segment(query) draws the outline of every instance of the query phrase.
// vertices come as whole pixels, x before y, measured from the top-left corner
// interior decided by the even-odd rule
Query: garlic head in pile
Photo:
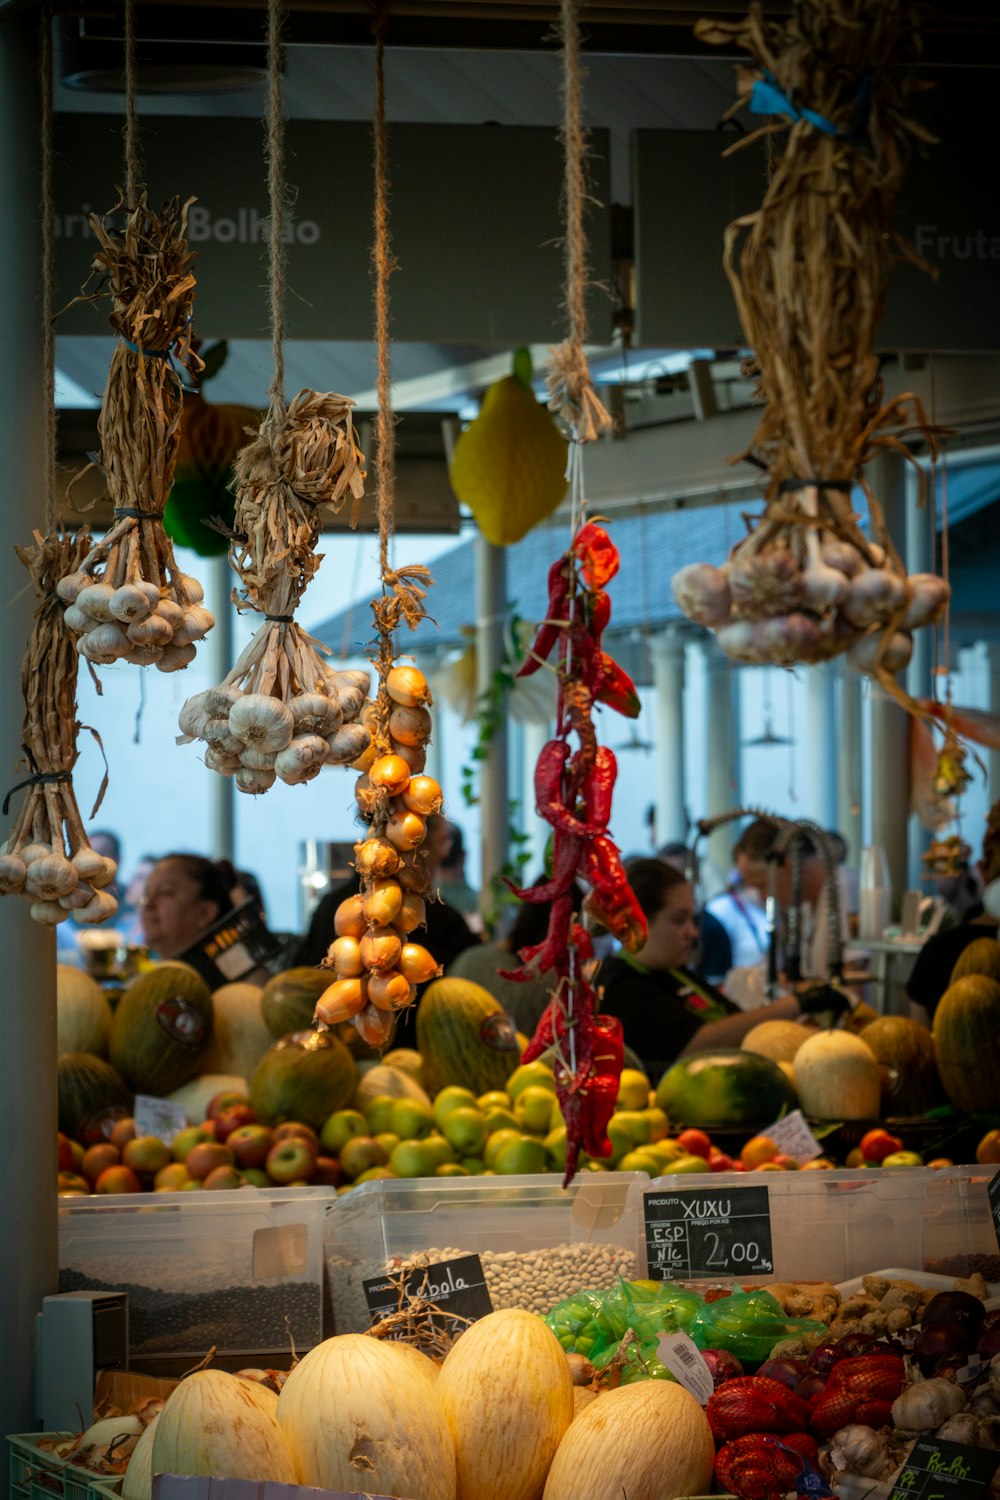
[[[342,725],[343,713],[338,700],[319,693],[304,693],[293,697],[289,705],[293,716],[295,737],[310,735],[326,737],[335,733]]]
[[[672,587],[676,601],[686,616],[697,623],[709,627],[721,625],[729,618],[731,604],[729,583],[726,572],[709,564],[694,563],[682,568],[673,576]]]
[[[249,693],[240,696],[229,711],[229,727],[232,734],[246,745],[252,745],[263,750],[278,751],[285,749],[293,738],[294,720],[290,708],[278,699],[267,694]]]
[[[734,613],[754,619],[785,614],[798,606],[801,593],[801,575],[796,557],[788,548],[778,547],[752,556],[736,556],[730,561],[728,570],[729,586]]]
[[[896,1467],[896,1463],[884,1434],[862,1424],[852,1424],[838,1430],[832,1438],[829,1453],[829,1459],[834,1469],[869,1478],[878,1479],[888,1477]]]
[[[995,1449],[997,1445],[994,1433],[996,1418],[982,1417],[969,1412],[963,1412],[949,1418],[937,1429],[936,1437],[968,1446]]]
[[[892,1405],[891,1414],[893,1426],[910,1431],[929,1431],[937,1428],[946,1420],[965,1410],[967,1404],[964,1394],[954,1382],[943,1377],[918,1381],[906,1387]]]

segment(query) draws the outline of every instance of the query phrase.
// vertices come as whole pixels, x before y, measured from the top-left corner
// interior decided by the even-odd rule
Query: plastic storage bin
[[[648,1179],[636,1173],[584,1173],[564,1190],[559,1176],[539,1175],[372,1181],[337,1199],[327,1219],[326,1265],[334,1332],[364,1332],[370,1321],[361,1282],[405,1261],[427,1255],[431,1262],[459,1252],[479,1254],[494,1308],[519,1306],[542,1312],[582,1287],[595,1289],[613,1284],[619,1271],[628,1278],[636,1276],[641,1247],[635,1187]]]
[[[61,1200],[59,1218],[60,1290],[111,1289],[129,1294],[130,1367],[158,1374],[178,1374],[215,1346],[218,1362],[259,1365],[264,1354],[288,1358],[291,1339],[300,1354],[323,1338],[323,1234],[325,1217],[335,1196],[330,1188],[285,1189],[99,1196]]]
[[[67,1464],[52,1452],[38,1445],[41,1438],[63,1439],[71,1435],[67,1433],[31,1433],[10,1436],[8,1440],[9,1450],[9,1486],[10,1500],[50,1500],[54,1496],[59,1500],[88,1500],[91,1481],[97,1476],[82,1466]]]
[[[802,1280],[840,1282],[887,1265],[919,1267],[924,1201],[928,1181],[941,1175],[930,1169],[908,1170],[829,1170],[755,1173],[671,1174],[633,1188],[635,1215],[642,1247],[640,1275],[657,1275],[647,1253],[643,1195],[694,1189],[714,1199],[732,1189],[765,1187],[768,1192],[774,1273],[753,1278],[757,1282]]]
[[[1000,1167],[986,1165],[948,1168],[930,1172],[924,1190],[923,1213],[922,1268],[926,1271],[954,1277],[967,1277],[978,1271],[990,1285],[1000,1283],[1000,1256],[988,1195],[989,1186]]]

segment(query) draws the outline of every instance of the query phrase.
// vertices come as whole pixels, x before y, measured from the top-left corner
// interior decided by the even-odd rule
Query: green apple
[[[901,1150],[889,1154],[882,1159],[881,1166],[885,1169],[921,1167],[925,1165],[923,1158],[919,1153],[909,1150]]]
[[[659,1108],[654,1106],[643,1109],[642,1114],[650,1123],[650,1138],[652,1142],[660,1142],[669,1136],[669,1120],[665,1112]]]
[[[588,1157],[584,1157],[580,1163],[580,1170],[591,1172],[591,1173],[608,1171],[608,1166],[604,1160],[598,1160]]]
[[[489,1133],[486,1118],[478,1109],[459,1107],[451,1112],[444,1122],[442,1133],[460,1157],[477,1156],[485,1144]]]
[[[338,1160],[345,1176],[355,1180],[370,1168],[385,1165],[388,1159],[387,1154],[383,1148],[372,1136],[355,1136],[348,1140],[341,1149]]]
[[[420,1101],[407,1098],[402,1098],[394,1100],[388,1125],[384,1127],[399,1135],[401,1142],[423,1139],[434,1130],[434,1117],[430,1106]]]
[[[470,1175],[469,1171],[458,1162],[446,1162],[438,1165],[435,1170],[435,1176],[442,1177],[462,1177]]]
[[[484,1112],[494,1108],[510,1109],[512,1101],[507,1091],[493,1090],[480,1095],[477,1100],[478,1108]]]
[[[391,1123],[391,1111],[397,1100],[396,1096],[380,1095],[373,1098],[364,1110],[365,1118],[367,1122],[369,1133],[375,1135],[394,1129]]]
[[[506,1175],[532,1174],[544,1171],[548,1165],[546,1149],[542,1142],[530,1136],[523,1134],[502,1142],[493,1154],[492,1164],[497,1174]]]
[[[340,1109],[328,1116],[320,1131],[319,1139],[326,1153],[336,1157],[345,1143],[351,1138],[370,1134],[370,1128],[365,1116],[361,1112],[351,1109]]]
[[[396,1176],[409,1178],[434,1176],[438,1165],[442,1165],[433,1146],[428,1144],[426,1140],[404,1139],[393,1150],[389,1159],[389,1167]]]
[[[470,1175],[483,1175],[485,1165],[481,1156],[467,1156],[460,1159],[460,1163]]]
[[[400,1142],[400,1137],[391,1131],[377,1133],[374,1138],[382,1148],[385,1153],[385,1159],[387,1160],[392,1150]]]
[[[694,1174],[699,1173],[704,1174],[708,1169],[708,1164],[703,1157],[687,1154],[683,1154],[667,1162],[663,1170],[664,1175],[677,1173],[682,1174]]]
[[[487,1169],[493,1169],[496,1153],[508,1142],[521,1140],[521,1133],[515,1128],[504,1128],[493,1132],[489,1135],[482,1152],[482,1156]]]
[[[564,1170],[566,1166],[568,1146],[566,1125],[560,1125],[552,1128],[545,1138],[544,1145],[550,1159],[558,1169]]]
[[[526,1065],[519,1065],[507,1080],[506,1091],[512,1101],[516,1101],[517,1097],[528,1087],[535,1086],[546,1088],[553,1094],[557,1091],[553,1070],[539,1060]]]
[[[657,1158],[647,1151],[638,1148],[630,1151],[620,1158],[616,1164],[616,1170],[626,1172],[645,1172],[648,1176],[653,1177],[660,1175],[661,1168]]]
[[[621,1157],[633,1149],[633,1142],[629,1132],[618,1123],[616,1115],[612,1117],[606,1128],[606,1132],[612,1144],[612,1155],[606,1159],[610,1165],[616,1166]]]
[[[616,1103],[619,1110],[633,1111],[645,1109],[649,1102],[650,1086],[649,1078],[638,1069],[624,1068],[620,1077],[618,1094]]]
[[[456,1161],[456,1152],[445,1136],[435,1130],[423,1139],[423,1144],[434,1153],[438,1165]]]
[[[626,1131],[635,1146],[649,1144],[652,1138],[652,1124],[645,1114],[638,1111],[616,1111],[612,1118],[618,1124],[620,1128]]]
[[[554,1094],[549,1090],[536,1085],[530,1085],[519,1093],[514,1103],[514,1113],[518,1126],[523,1132],[540,1135],[546,1134],[552,1126],[552,1115],[556,1102]]]
[[[508,1129],[518,1130],[518,1121],[510,1108],[497,1106],[487,1109],[484,1113],[488,1134],[492,1134],[499,1130]]]
[[[449,1086],[438,1092],[433,1101],[433,1118],[438,1129],[443,1130],[444,1121],[455,1108],[477,1108],[476,1096],[468,1089],[457,1086]]]
[[[175,1162],[184,1162],[189,1152],[197,1145],[206,1140],[215,1140],[213,1126],[195,1125],[184,1128],[175,1134],[171,1142],[171,1153]]]
[[[242,1175],[246,1184],[259,1188],[267,1188],[273,1185],[266,1172],[261,1168],[243,1168]]]
[[[675,1140],[665,1139],[663,1140],[655,1141],[641,1148],[646,1154],[655,1157],[663,1167],[680,1158],[689,1155]]]
[[[393,1178],[397,1175],[388,1166],[378,1165],[367,1169],[355,1179],[354,1187],[369,1181]]]

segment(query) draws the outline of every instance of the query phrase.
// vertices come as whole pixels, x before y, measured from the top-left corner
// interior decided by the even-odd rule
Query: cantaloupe
[[[795,1021],[779,1020],[766,1020],[759,1023],[745,1035],[740,1045],[742,1050],[749,1051],[768,1058],[776,1063],[791,1062],[799,1049],[812,1033],[812,1029],[806,1027]]]
[[[356,1087],[355,1063],[344,1046],[329,1033],[309,1031],[291,1034],[274,1043],[261,1059],[250,1081],[251,1104],[261,1122],[272,1125],[293,1120],[310,1126],[318,1131],[330,1114],[346,1105]]]
[[[130,1114],[132,1105],[132,1093],[115,1069],[105,1060],[88,1053],[63,1053],[57,1061],[58,1128],[77,1142],[89,1144],[102,1139],[102,1121]]]
[[[985,976],[971,974],[952,983],[939,1002],[933,1017],[933,1039],[941,1081],[949,1099],[956,1109],[966,1112],[1000,1110],[1000,984]]]
[[[823,1030],[815,1033],[797,1052],[793,1064],[795,1086],[803,1113],[817,1120],[855,1120],[876,1119],[879,1114],[881,1095],[881,1074],[875,1055],[861,1038],[841,1030]]]
[[[406,1072],[378,1063],[369,1065],[361,1065],[364,1069],[363,1073],[359,1070],[359,1076],[349,1107],[364,1113],[376,1097],[410,1098],[429,1105],[431,1101],[425,1090]]]

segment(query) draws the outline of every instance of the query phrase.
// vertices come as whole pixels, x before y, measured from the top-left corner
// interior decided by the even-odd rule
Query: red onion
[[[970,1354],[976,1346],[976,1332],[967,1325],[956,1322],[941,1322],[921,1329],[914,1342],[912,1353],[924,1375],[929,1376],[941,1358],[953,1358]]]
[[[842,1359],[848,1356],[837,1341],[828,1340],[815,1345],[806,1358],[807,1365],[810,1370],[825,1375]]]
[[[929,1301],[922,1314],[921,1323],[924,1329],[939,1323],[959,1323],[968,1326],[978,1333],[983,1325],[986,1315],[985,1308],[981,1300],[969,1293],[958,1290],[938,1293]]]
[[[806,1359],[801,1357],[779,1357],[767,1359],[759,1368],[757,1374],[775,1379],[795,1391],[799,1382],[810,1372]]]
[[[744,1369],[738,1358],[726,1349],[709,1349],[702,1352],[702,1356],[712,1375],[714,1384],[716,1389],[727,1380],[744,1375]]]
[[[995,1323],[981,1332],[976,1349],[977,1354],[984,1359],[991,1360],[995,1355],[1000,1354],[1000,1323]]]
[[[801,1398],[808,1401],[819,1394],[825,1387],[827,1377],[816,1372],[812,1372],[804,1376],[797,1384],[794,1389],[794,1393]]]

